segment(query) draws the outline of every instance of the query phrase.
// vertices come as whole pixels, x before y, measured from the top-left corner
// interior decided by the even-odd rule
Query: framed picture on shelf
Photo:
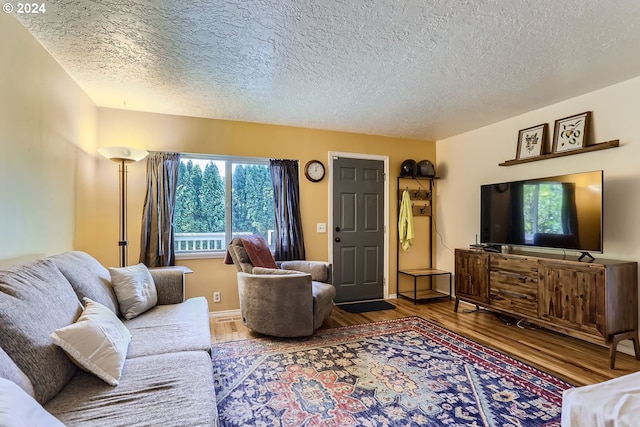
[[[546,136],[547,124],[546,123],[524,129],[519,131],[518,138],[518,144],[517,148],[516,159],[521,159],[540,156],[542,154]]]
[[[585,112],[580,114],[575,115],[561,119],[555,121],[554,138],[552,151],[555,153],[570,151],[580,149],[586,146],[587,138],[589,127],[591,112]]]

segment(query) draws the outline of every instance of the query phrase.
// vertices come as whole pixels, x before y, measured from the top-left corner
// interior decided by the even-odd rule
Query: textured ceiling
[[[277,124],[433,140],[455,135],[640,75],[640,0],[218,0],[214,1],[48,0],[45,14],[16,16],[99,106],[192,116]]]

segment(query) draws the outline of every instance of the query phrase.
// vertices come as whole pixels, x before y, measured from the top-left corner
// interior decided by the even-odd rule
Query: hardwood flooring
[[[335,307],[330,318],[323,324],[322,329],[333,328],[413,316],[419,316],[459,334],[555,375],[577,386],[596,383],[640,370],[640,362],[632,356],[618,352],[615,369],[609,369],[609,349],[550,331],[524,325],[506,324],[493,313],[482,311],[475,311],[475,306],[461,302],[458,314],[453,312],[454,302],[448,300],[415,304],[408,300],[401,298],[387,300],[397,306],[395,310],[391,310],[353,314]],[[243,324],[239,315],[231,317],[211,317],[211,334],[212,342],[220,342],[258,337],[262,335],[249,331]]]

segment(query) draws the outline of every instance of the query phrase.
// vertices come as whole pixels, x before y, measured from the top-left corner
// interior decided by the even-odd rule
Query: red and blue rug
[[[572,386],[555,377],[420,318],[413,317],[402,319],[319,331],[312,337],[301,339],[283,339],[261,338],[221,343],[211,346],[220,422],[221,426],[477,426],[515,427],[560,426],[562,391]]]

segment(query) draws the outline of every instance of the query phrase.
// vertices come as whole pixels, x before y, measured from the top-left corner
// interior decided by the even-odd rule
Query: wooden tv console
[[[594,343],[610,347],[610,368],[614,367],[618,342],[629,338],[633,342],[636,359],[640,360],[640,347],[638,335],[638,291],[637,262],[597,259],[592,262],[579,262],[576,257],[566,257],[554,254],[533,254],[526,252],[492,253],[471,249],[455,249],[455,311],[458,310],[459,301],[464,301],[524,320],[530,323]]]

